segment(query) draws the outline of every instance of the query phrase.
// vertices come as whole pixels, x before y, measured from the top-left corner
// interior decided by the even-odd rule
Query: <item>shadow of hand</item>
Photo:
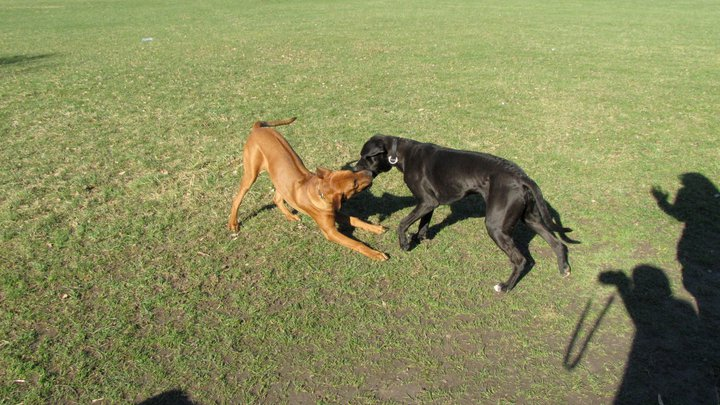
[[[656,200],[658,202],[666,202],[668,201],[669,193],[663,190],[662,189],[661,187],[657,186],[653,186],[651,190],[651,192],[653,196]]]

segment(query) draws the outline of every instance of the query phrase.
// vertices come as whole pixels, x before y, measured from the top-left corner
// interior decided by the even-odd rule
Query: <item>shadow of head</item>
[[[655,301],[669,299],[672,295],[669,279],[663,270],[649,265],[638,265],[633,271],[632,276],[633,292],[635,296],[646,300]]]
[[[673,218],[684,223],[684,228],[677,244],[677,259],[683,268],[683,283],[686,289],[697,298],[701,295],[705,298],[717,297],[720,290],[720,268],[717,264],[720,260],[720,192],[715,184],[702,174],[690,171],[679,176],[682,186],[677,192],[673,201],[669,200],[670,194],[657,186],[652,187],[651,192],[661,210]],[[712,302],[720,301],[716,298]],[[703,299],[706,304],[707,309],[707,301]]]
[[[192,401],[188,395],[188,394],[181,390],[173,390],[167,391],[147,399],[137,404],[138,405],[200,405],[197,403]]]
[[[0,66],[15,65],[32,62],[43,59],[50,58],[56,54],[39,54],[37,55],[20,55],[6,56],[0,57]]]
[[[653,266],[643,264],[638,266],[633,270],[631,278],[626,275],[624,271],[607,271],[603,272],[599,275],[598,279],[602,284],[615,286],[619,288],[621,292],[635,296],[644,300],[657,299],[665,299],[672,296],[672,292],[669,280],[667,276],[663,270]]]
[[[693,172],[688,172],[679,176],[681,183],[686,187],[693,189],[697,194],[701,196],[718,198],[718,189],[707,177],[699,173]]]

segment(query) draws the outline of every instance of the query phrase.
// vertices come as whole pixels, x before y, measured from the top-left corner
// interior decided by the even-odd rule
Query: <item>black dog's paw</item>
[[[499,293],[504,293],[508,291],[507,285],[504,283],[499,283],[494,286],[494,290]]]
[[[405,241],[401,241],[400,244],[401,249],[405,251],[410,251],[411,247],[411,245],[406,239]]]
[[[411,244],[418,245],[422,243],[422,241],[427,240],[427,238],[425,234],[417,233],[418,234],[414,234],[411,239]]]
[[[428,239],[428,232],[427,228],[426,228],[419,231],[414,235],[414,239],[420,242],[424,240]]]

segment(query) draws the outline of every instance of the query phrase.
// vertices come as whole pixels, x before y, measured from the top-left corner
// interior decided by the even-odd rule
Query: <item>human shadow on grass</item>
[[[581,333],[585,326],[586,321],[593,305],[592,299],[588,300],[584,309],[577,323],[565,352],[563,363],[564,367],[568,370],[573,370],[582,362],[591,341],[596,332],[599,328],[604,318],[614,301],[616,295],[612,294],[607,300],[604,306],[590,328],[581,341],[579,341]]]
[[[634,268],[630,277],[622,271],[605,271],[598,276],[602,284],[615,286],[635,327],[635,333],[622,381],[613,403],[620,404],[717,404],[718,400],[714,387],[712,369],[707,359],[710,354],[711,340],[704,332],[699,318],[689,302],[673,297],[668,278],[662,269],[646,264],[642,264]]]
[[[55,56],[52,52],[48,54],[26,55],[0,56],[0,66],[4,66],[21,64],[35,61],[48,58]]]
[[[178,389],[167,391],[147,399],[141,402],[137,403],[137,405],[200,405],[198,402],[192,401],[187,393]]]
[[[668,200],[669,194],[656,186],[650,191],[662,211],[685,224],[677,246],[677,259],[682,267],[682,281],[685,288],[695,299],[697,310],[688,302],[672,296],[668,277],[662,269],[645,264],[637,266],[630,277],[621,271],[604,272],[599,277],[600,283],[615,286],[636,329],[621,385],[614,400],[614,404],[658,403],[669,404],[718,404],[720,400],[720,345],[720,239],[720,191],[708,178],[698,173],[686,173],[680,176],[682,187],[677,193],[673,204]],[[565,365],[568,369],[574,368],[582,357],[590,339],[597,329],[614,297],[610,297],[606,306],[600,314],[582,344],[576,359],[571,361],[569,354],[574,348],[579,330],[587,315],[588,307],[583,313],[566,352]]]
[[[720,192],[715,184],[702,174],[693,172],[680,175],[682,187],[678,190],[673,204],[668,201],[669,194],[657,186],[652,188],[651,193],[662,211],[685,224],[677,246],[677,261],[682,265],[682,279],[684,287],[695,299],[698,311],[698,319],[707,338],[709,358],[714,374],[714,387],[719,397],[720,385]]]

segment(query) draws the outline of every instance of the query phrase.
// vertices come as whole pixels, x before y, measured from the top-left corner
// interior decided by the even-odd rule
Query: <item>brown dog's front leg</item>
[[[324,217],[322,218],[314,218],[318,224],[324,236],[329,240],[358,252],[374,260],[383,261],[387,260],[388,256],[382,252],[377,251],[370,248],[361,242],[348,237],[338,231],[335,227],[335,221],[334,217]]]
[[[366,222],[356,217],[343,215],[345,214],[336,213],[336,217],[340,217],[343,221],[348,222],[352,227],[359,228],[364,230],[378,235],[384,233],[387,229],[385,227]]]
[[[278,191],[276,193],[274,198],[274,202],[278,208],[284,215],[288,220],[293,221],[298,221],[301,219],[296,215],[292,214],[285,205],[284,199],[283,198]]]

